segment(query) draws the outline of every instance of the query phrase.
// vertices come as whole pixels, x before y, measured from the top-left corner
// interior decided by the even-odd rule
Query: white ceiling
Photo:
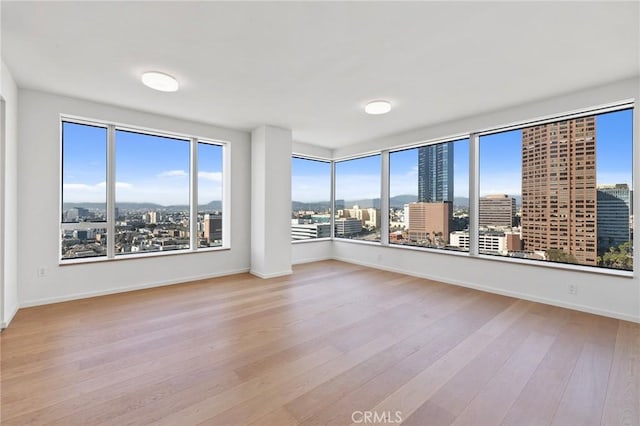
[[[37,89],[229,127],[249,130],[264,123],[293,129],[294,140],[334,148],[407,130],[522,103],[640,74],[640,2],[533,2],[529,3],[441,2],[278,2],[2,2],[2,57],[21,87]],[[146,70],[160,70],[178,77],[182,89],[175,93],[159,93],[140,85],[139,74]],[[367,116],[361,111],[366,101],[379,98],[391,100],[395,108],[386,116]]]

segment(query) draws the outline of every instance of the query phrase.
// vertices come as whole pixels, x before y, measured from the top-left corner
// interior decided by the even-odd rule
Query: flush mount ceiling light
[[[372,101],[368,103],[365,107],[365,111],[367,114],[376,115],[384,114],[388,113],[391,109],[391,103],[387,101],[383,100],[375,100],[377,101]]]
[[[173,92],[177,91],[179,86],[177,80],[173,77],[167,74],[161,72],[153,71],[142,73],[142,83],[147,86],[153,89],[160,91],[169,92]]]

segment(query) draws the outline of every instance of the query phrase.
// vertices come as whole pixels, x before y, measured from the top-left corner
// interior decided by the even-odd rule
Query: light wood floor
[[[333,261],[296,266],[293,276],[262,281],[248,274],[20,310],[10,327],[2,333],[1,419],[3,425],[47,424],[70,425],[112,424],[213,425],[347,425],[364,420],[359,412],[372,411],[395,420],[396,411],[406,425],[547,425],[640,425],[640,325]]]

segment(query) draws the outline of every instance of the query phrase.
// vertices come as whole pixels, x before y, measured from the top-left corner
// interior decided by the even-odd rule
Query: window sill
[[[382,246],[381,242],[379,241],[374,241],[362,240],[343,238],[342,238],[337,237],[332,239],[336,242],[341,242],[353,244],[359,244],[377,246]]]
[[[324,238],[314,238],[299,240],[292,240],[291,243],[294,244],[301,244],[317,242],[321,242],[332,241],[332,237],[326,237]]]
[[[611,269],[594,266],[587,266],[539,260],[513,258],[505,256],[481,254],[469,257],[485,260],[512,263],[532,266],[536,267],[549,268],[579,272],[583,272],[601,275],[608,275],[626,278],[634,278],[634,271]]]
[[[190,255],[204,253],[230,250],[230,247],[226,247],[217,247],[203,248],[196,250],[180,250],[161,252],[152,252],[136,254],[128,254],[118,255],[112,258],[107,258],[106,256],[83,258],[59,260],[59,266],[65,266],[81,264],[94,263],[111,262],[123,260],[130,260],[150,258],[172,256]]]
[[[390,243],[387,247],[405,250],[409,250],[423,252],[427,252],[436,254],[453,255],[455,256],[470,257],[469,251],[462,251],[441,249],[428,247],[413,246],[400,244],[394,244]]]
[[[524,259],[514,258],[505,256],[489,255],[486,254],[472,255],[468,252],[430,248],[426,247],[408,246],[396,244],[392,244],[384,245],[380,243],[364,241],[335,238],[334,241],[352,243],[374,245],[386,248],[424,252],[442,255],[448,255],[475,259],[519,264],[537,267],[558,269],[568,271],[581,272],[600,275],[607,275],[625,278],[634,278],[634,271],[619,270],[571,264],[559,263],[539,260]]]

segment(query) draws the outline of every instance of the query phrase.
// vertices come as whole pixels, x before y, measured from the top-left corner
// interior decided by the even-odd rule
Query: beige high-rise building
[[[430,241],[435,245],[443,245],[448,243],[449,237],[452,206],[452,202],[418,202],[408,204],[409,212],[409,240],[415,242]]]
[[[360,220],[364,226],[380,228],[381,220],[380,216],[379,209],[373,208],[361,208],[357,205],[350,209],[344,209],[341,217],[348,218],[355,218]]]
[[[499,194],[495,195],[488,195],[479,199],[479,227],[510,227],[514,226],[514,221],[516,210],[515,199],[505,194]]]
[[[526,128],[522,130],[522,237],[525,250],[532,251],[563,250],[565,254],[572,256],[579,264],[596,265],[597,260],[596,244],[597,240],[596,143],[596,126],[595,117],[585,117]]]

